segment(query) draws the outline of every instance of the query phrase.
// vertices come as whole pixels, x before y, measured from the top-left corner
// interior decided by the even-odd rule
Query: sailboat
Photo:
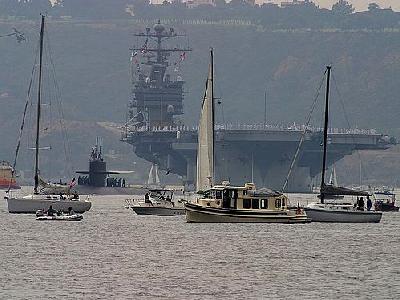
[[[187,222],[211,222],[220,223],[224,222],[231,223],[253,222],[276,223],[306,223],[311,221],[307,216],[302,209],[290,210],[287,208],[288,200],[286,196],[281,193],[267,189],[257,190],[253,183],[247,183],[243,186],[232,186],[229,182],[225,181],[219,185],[215,185],[214,172],[214,115],[214,75],[213,48],[210,51],[210,61],[204,97],[203,99],[199,124],[198,141],[196,186],[197,192],[200,196],[195,201],[185,203]]]
[[[327,66],[326,72],[327,76],[326,87],[325,108],[324,125],[323,150],[322,172],[319,199],[319,202],[311,203],[305,208],[307,215],[311,218],[313,222],[328,222],[351,223],[379,223],[383,213],[363,209],[364,197],[369,198],[369,193],[364,191],[358,191],[342,187],[340,187],[330,183],[326,184],[325,181],[325,175],[327,159],[327,140],[329,112],[329,89],[331,70],[332,66]],[[348,196],[357,197],[357,203],[355,207],[350,201],[345,201],[342,196]]]
[[[89,210],[91,207],[91,202],[85,200],[81,200],[79,195],[71,189],[75,183],[73,179],[70,184],[64,185],[57,185],[46,183],[39,175],[40,134],[41,112],[42,64],[45,17],[43,15],[41,20],[40,39],[39,70],[36,120],[35,154],[34,192],[32,194],[21,197],[14,197],[9,191],[5,197],[8,207],[8,211],[11,213],[34,213],[39,210],[48,210],[51,205],[54,210],[68,212],[69,208],[78,213],[82,213]]]
[[[335,165],[333,165],[329,180],[329,184],[334,186],[338,186],[336,171]]]

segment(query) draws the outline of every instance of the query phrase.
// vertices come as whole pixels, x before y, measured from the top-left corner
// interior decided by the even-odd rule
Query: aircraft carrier
[[[175,116],[183,114],[184,82],[179,72],[180,64],[184,62],[187,52],[192,50],[188,47],[168,47],[168,41],[183,37],[172,28],[167,28],[159,22],[152,27],[134,35],[142,42],[131,49],[132,83],[132,97],[129,103],[128,119],[122,135],[122,141],[131,144],[136,155],[157,165],[159,169],[182,176],[184,184],[193,188],[196,172],[197,128],[184,125],[175,121]],[[233,185],[251,181],[260,187],[268,187],[281,190],[301,137],[305,131],[303,144],[288,184],[287,191],[296,192],[311,192],[314,177],[318,175],[321,169],[322,151],[321,147],[322,128],[306,128],[294,125],[285,127],[262,124],[219,124],[216,129],[215,163],[216,181],[229,180]],[[335,129],[331,128],[329,132],[329,149],[328,166],[357,150],[387,149],[393,141],[387,136],[372,130],[348,129]]]

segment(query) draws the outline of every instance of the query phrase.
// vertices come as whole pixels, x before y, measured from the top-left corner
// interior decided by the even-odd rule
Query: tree
[[[370,3],[368,6],[368,10],[371,11],[379,10],[380,8],[380,6],[376,3]]]
[[[355,9],[354,8],[348,1],[344,0],[340,0],[332,6],[332,11],[334,14],[341,15],[349,15],[353,13]]]

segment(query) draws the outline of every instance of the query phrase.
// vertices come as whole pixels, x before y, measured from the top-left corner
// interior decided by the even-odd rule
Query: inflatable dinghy
[[[56,216],[58,215],[50,216],[45,215],[41,216],[39,216],[35,219],[37,220],[42,221],[80,221],[84,218],[83,217],[82,215],[74,214],[72,215],[64,215]]]

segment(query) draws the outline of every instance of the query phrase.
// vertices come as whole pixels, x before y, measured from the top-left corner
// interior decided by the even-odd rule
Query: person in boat
[[[169,202],[173,205],[171,206],[174,207],[174,202],[172,202],[172,199],[168,196],[170,195],[167,195],[165,200],[168,202]]]
[[[62,192],[60,192],[59,197],[60,195],[60,200],[64,200],[65,199]]]
[[[151,203],[151,201],[149,199],[149,193],[146,193],[145,196],[145,203]]]
[[[54,213],[56,213],[56,209],[55,211],[52,206],[51,204],[49,208],[47,211],[47,215],[50,216],[54,216]]]
[[[75,214],[75,213],[72,208],[73,207],[68,207],[68,215],[70,215],[70,216]]]
[[[358,205],[357,209],[360,210],[364,210],[364,205],[365,205],[363,197],[360,197],[358,204]]]
[[[372,202],[368,194],[367,199],[367,211],[370,211],[372,207]]]

